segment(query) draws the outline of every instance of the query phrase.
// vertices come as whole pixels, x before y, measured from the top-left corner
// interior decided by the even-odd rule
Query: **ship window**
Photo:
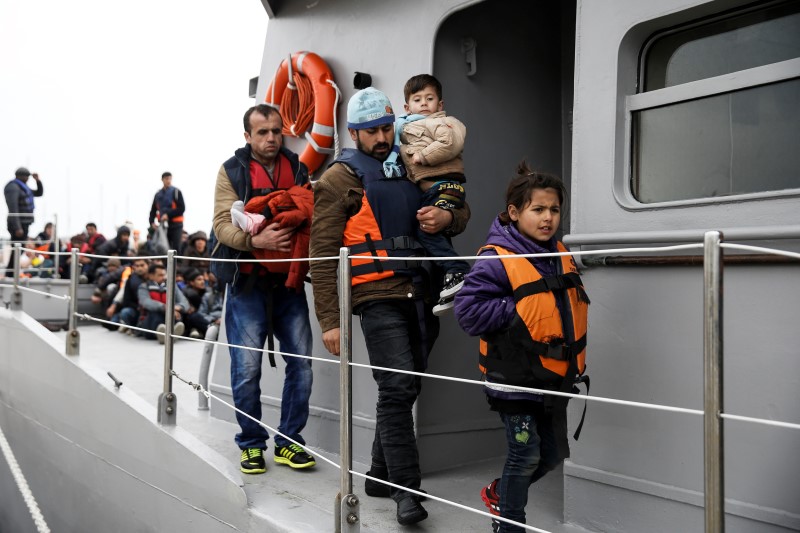
[[[631,192],[639,202],[647,204],[751,194],[777,193],[800,188],[800,150],[796,147],[800,134],[800,0],[787,2],[769,2],[653,35],[643,50],[638,94],[627,97],[626,105],[630,120],[632,144]]]

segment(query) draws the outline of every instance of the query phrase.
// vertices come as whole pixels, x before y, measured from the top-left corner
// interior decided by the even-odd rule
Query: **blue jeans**
[[[139,316],[139,312],[136,308],[130,307],[123,307],[119,312],[117,321],[125,325],[131,326],[131,325],[135,326],[138,320]]]
[[[256,286],[246,291],[241,279],[237,284],[229,284],[225,318],[228,343],[260,349],[265,348],[268,330],[267,313],[270,290],[272,294],[274,336],[280,343],[281,352],[311,356],[312,338],[308,306],[304,292],[297,293],[280,284],[269,289],[263,289]],[[306,424],[309,413],[309,401],[313,379],[311,360],[288,356],[282,356],[286,364],[278,431],[304,445],[304,440],[300,434]],[[230,347],[231,388],[235,407],[261,421],[262,410],[260,382],[264,352]],[[234,438],[240,449],[253,448],[265,449],[269,435],[266,429],[249,418],[237,412],[236,416],[241,430]],[[277,434],[275,438],[275,446],[284,446],[291,443]]]
[[[500,516],[525,524],[525,507],[527,503],[529,487],[560,464],[561,460],[558,453],[551,415],[545,413],[543,407],[533,409],[531,413],[523,414],[510,414],[501,412],[500,416],[505,426],[508,452],[502,476],[497,487],[500,503]],[[500,521],[500,532],[522,532],[524,529]]]
[[[421,389],[421,378],[406,374],[373,370],[373,376],[378,386],[378,400],[376,408],[376,429],[372,452],[372,465],[387,467],[389,482],[416,490],[420,487],[419,457],[414,430],[412,407]],[[423,319],[426,332],[422,335],[416,302],[403,300],[386,300],[365,303],[357,308],[371,365],[421,372],[425,369],[427,356],[438,334],[438,321],[426,307]],[[391,496],[395,501],[408,496],[406,492],[391,487]]]
[[[142,328],[147,330],[156,331],[158,326],[165,323],[165,316],[164,312],[158,311],[147,311],[143,318],[138,325]],[[146,333],[142,332],[140,335],[147,339],[157,339],[156,333]]]

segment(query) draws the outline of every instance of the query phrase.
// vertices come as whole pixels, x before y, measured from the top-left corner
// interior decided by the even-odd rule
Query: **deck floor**
[[[332,531],[334,523],[334,501],[339,485],[339,470],[319,459],[316,467],[308,471],[298,471],[269,462],[266,474],[253,476],[242,474],[243,487],[255,512],[269,517],[276,531],[298,531],[303,532]],[[153,406],[155,419],[157,400],[163,385],[163,346],[158,343],[110,331],[97,325],[81,322],[79,326],[81,343],[79,358],[111,374]],[[488,518],[430,499],[424,505],[430,517],[416,526],[404,527],[398,525],[395,518],[396,507],[390,499],[370,498],[363,493],[363,478],[354,478],[354,491],[360,498],[361,530],[371,532],[427,531],[432,532],[455,531],[467,532],[492,530]],[[173,385],[179,404],[177,423],[238,467],[239,450],[232,439],[239,427],[228,422],[212,417],[209,412],[198,410],[198,393],[176,379]],[[424,475],[422,486],[429,493],[481,511],[486,511],[478,493],[482,486],[501,473],[502,461],[495,460],[456,469]],[[527,513],[530,525],[556,533],[576,533],[586,530],[561,523],[563,508],[563,489],[562,472],[559,468],[531,488]],[[202,343],[180,340],[174,344],[174,368],[182,377],[197,382],[202,350]],[[338,455],[323,450],[314,451],[338,462]],[[355,471],[366,472],[366,465],[355,464]],[[54,333],[63,339],[67,333],[61,331]],[[271,426],[276,421],[266,420]]]

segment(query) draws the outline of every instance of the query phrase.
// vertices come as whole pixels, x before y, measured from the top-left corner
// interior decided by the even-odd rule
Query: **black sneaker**
[[[415,495],[410,495],[401,499],[397,503],[397,512],[396,516],[397,522],[401,525],[412,525],[424,520],[428,517],[428,513],[420,503],[419,499]]]
[[[259,448],[248,448],[241,451],[241,472],[248,474],[260,474],[266,472],[266,465],[263,456],[263,450]]]
[[[274,454],[274,461],[279,464],[284,464],[296,469],[301,469],[313,467],[316,463],[314,458],[309,454],[300,446],[291,442],[286,446],[276,446]]]
[[[452,297],[446,298],[442,298],[438,301],[437,305],[434,306],[432,311],[435,316],[440,316],[450,309],[454,306],[454,297],[450,296]]]
[[[444,286],[440,293],[440,299],[446,299],[455,295],[463,286],[465,277],[465,273],[461,272],[452,272],[446,274],[444,278]]]

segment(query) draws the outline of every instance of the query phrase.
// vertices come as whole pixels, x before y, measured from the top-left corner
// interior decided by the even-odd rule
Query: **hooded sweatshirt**
[[[516,314],[512,287],[501,261],[494,259],[476,260],[465,280],[464,287],[455,295],[454,310],[460,326],[469,335],[478,336],[504,329],[510,325]],[[554,237],[545,243],[537,242],[522,235],[514,224],[503,225],[497,217],[490,228],[486,244],[496,245],[518,254],[557,253],[557,241]],[[567,298],[564,290],[553,291],[565,327],[565,341],[571,342],[575,339],[569,338],[572,330]],[[534,258],[531,259],[538,272],[544,277],[553,276],[559,273],[560,263],[557,257]],[[532,400],[541,401],[541,395],[532,393],[516,392],[502,392],[486,387],[485,392],[491,397],[507,400]],[[483,256],[497,256],[493,250],[486,250],[479,255]]]

